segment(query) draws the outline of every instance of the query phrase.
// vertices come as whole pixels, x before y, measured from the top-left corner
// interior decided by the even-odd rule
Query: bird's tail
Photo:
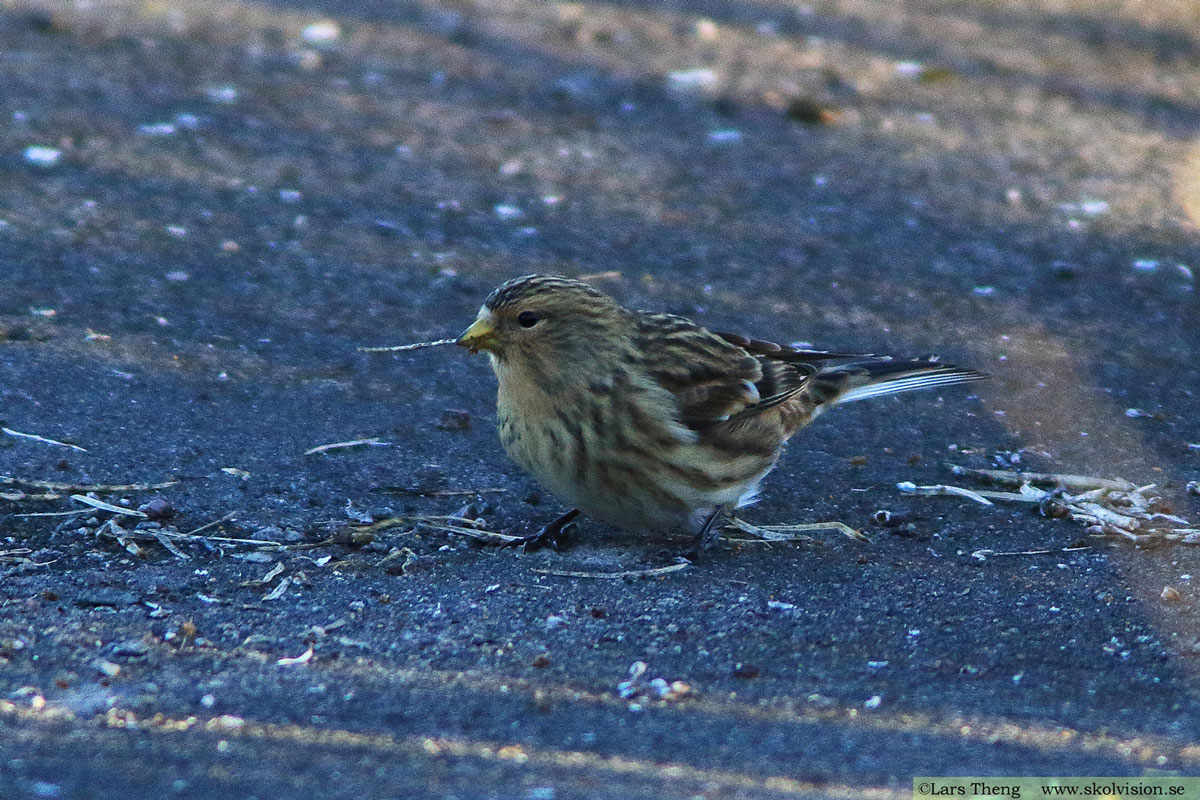
[[[829,406],[909,391],[946,386],[983,380],[988,377],[985,373],[942,363],[934,358],[902,361],[882,359],[868,359],[824,366],[813,378],[813,396],[819,406]]]

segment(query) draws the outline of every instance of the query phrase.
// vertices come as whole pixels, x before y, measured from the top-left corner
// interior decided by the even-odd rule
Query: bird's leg
[[[536,533],[527,536],[517,537],[511,541],[505,542],[506,546],[521,547],[525,550],[536,549],[543,546],[549,546],[557,552],[565,541],[565,529],[581,512],[577,509],[572,509],[543,527]]]
[[[697,542],[695,553],[698,555],[706,551],[714,545],[720,538],[720,528],[716,525],[723,511],[722,506],[716,506],[713,510],[706,518],[700,532],[697,537]]]

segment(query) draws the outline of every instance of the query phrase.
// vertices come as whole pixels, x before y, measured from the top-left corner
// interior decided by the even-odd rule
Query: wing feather
[[[821,406],[899,392],[974,381],[985,377],[982,373],[942,363],[936,357],[902,360],[882,355],[834,352],[791,347],[734,334],[713,332],[675,315],[638,312],[639,352],[646,354],[644,366],[653,378],[676,397],[681,423],[696,431],[736,418],[743,419],[789,403],[788,408],[807,421]]]
[[[774,356],[791,352],[770,343],[712,332],[684,318],[672,315],[641,312],[638,316],[639,352],[647,354],[644,366],[657,383],[672,393],[678,405],[681,422],[693,430],[698,430],[734,417],[755,414],[784,402],[802,389],[818,368],[799,359],[782,360]]]

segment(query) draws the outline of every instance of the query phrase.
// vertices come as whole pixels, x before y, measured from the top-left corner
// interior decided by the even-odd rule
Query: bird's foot
[[[721,527],[717,524],[724,509],[718,506],[706,518],[701,530],[697,536],[693,547],[683,553],[683,557],[692,562],[697,562],[721,537]]]
[[[568,531],[575,526],[573,521],[581,512],[577,509],[572,509],[541,528],[537,533],[514,538],[505,542],[504,547],[520,547],[526,552],[544,547],[549,547],[557,552],[565,549],[568,543]]]

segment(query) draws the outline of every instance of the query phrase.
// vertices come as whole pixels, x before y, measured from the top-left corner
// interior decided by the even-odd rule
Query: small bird
[[[836,404],[907,391],[984,379],[985,374],[941,363],[934,358],[898,360],[885,356],[845,354],[783,346],[738,335],[711,331],[681,316],[627,309],[582,281],[538,273],[508,280],[488,295],[474,322],[455,342],[473,353],[485,350],[498,380],[498,424],[500,441],[511,458],[573,509],[516,544],[556,546],[565,526],[581,512],[624,529],[688,529],[697,532],[701,551],[720,537],[715,525],[721,513],[753,502],[762,479],[774,468],[789,437]]]

